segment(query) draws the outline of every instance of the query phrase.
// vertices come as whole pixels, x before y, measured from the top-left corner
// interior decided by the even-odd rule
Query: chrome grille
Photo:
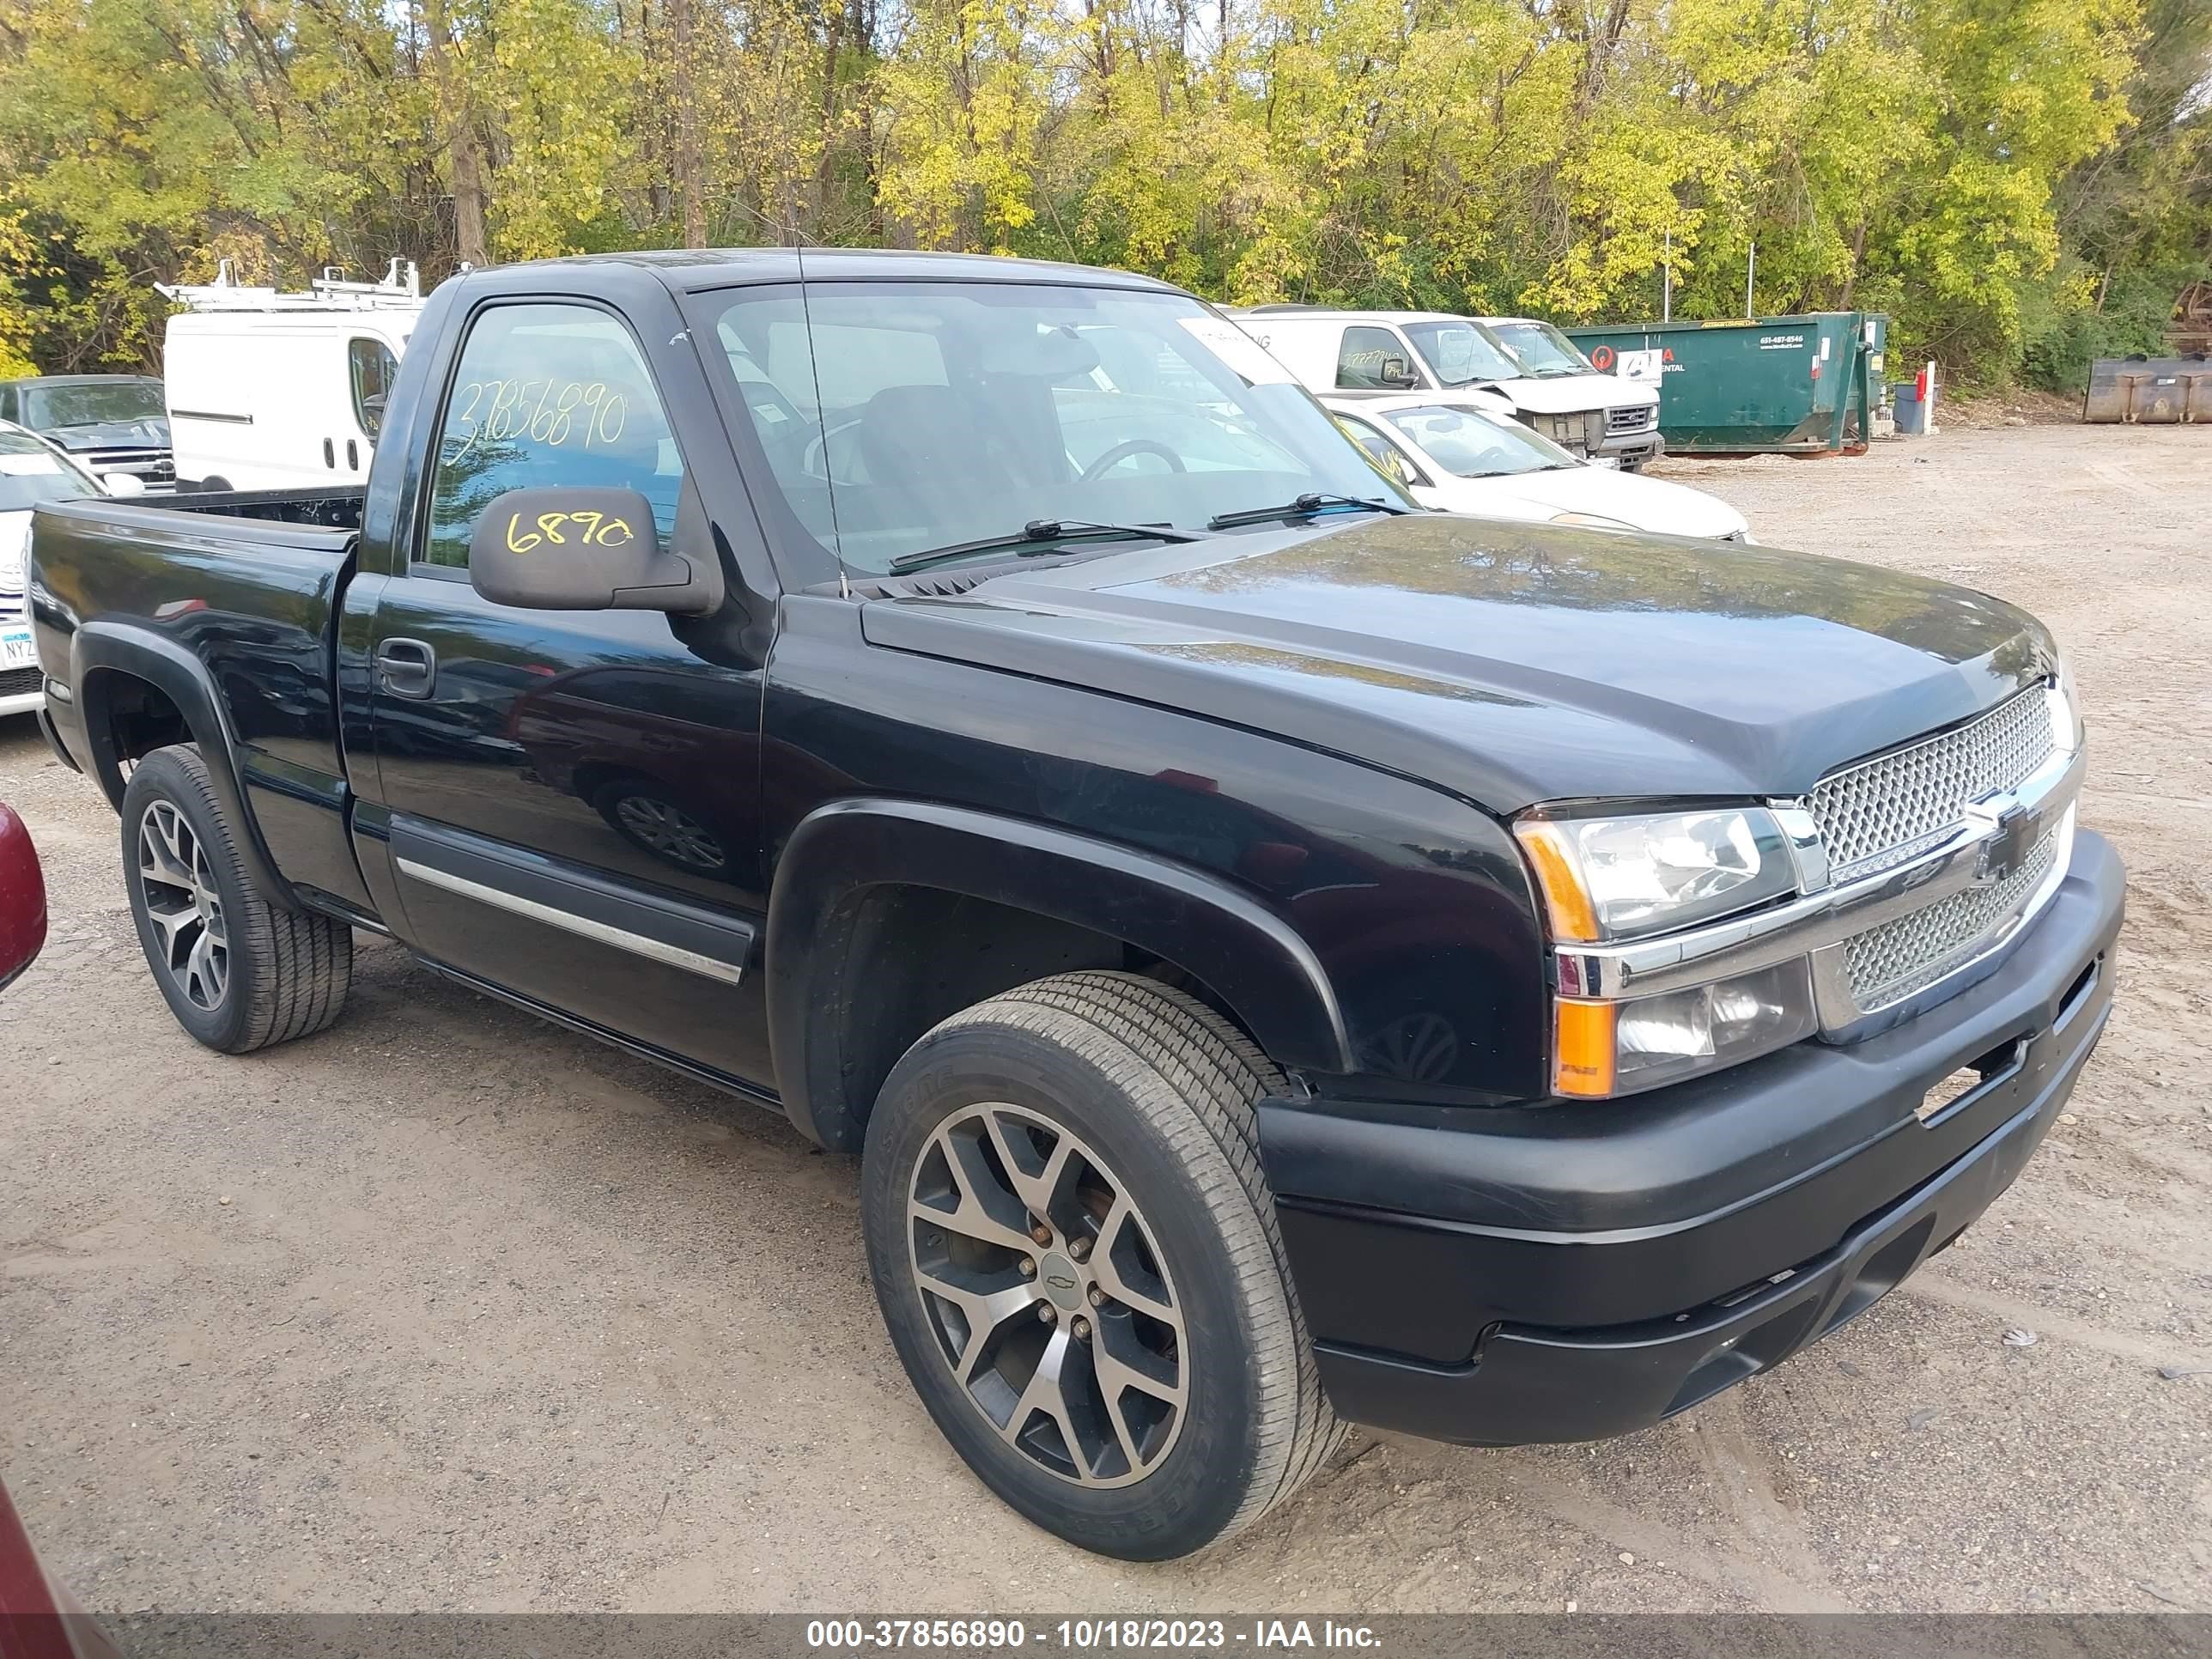
[[[2053,867],[2064,829],[2045,833],[2020,867],[1998,884],[1955,891],[1923,908],[1863,933],[1844,943],[1844,979],[1860,1015],[1889,1007],[1929,988],[1980,954],[1996,933],[2025,908]]]
[[[174,468],[171,452],[167,449],[123,448],[119,449],[97,449],[76,453],[74,459],[96,474],[113,471],[131,471],[150,482],[167,482],[174,478]]]
[[[1609,409],[1607,413],[1607,424],[1608,432],[1614,434],[1643,431],[1654,423],[1656,413],[1656,408],[1649,404]]]
[[[2045,690],[2039,685],[1960,727],[1845,769],[1818,784],[1808,799],[1808,809],[1824,837],[1832,871],[1838,878],[1863,876],[1902,863],[1943,840],[1962,822],[1970,804],[2019,786],[2051,757],[2055,743]]]

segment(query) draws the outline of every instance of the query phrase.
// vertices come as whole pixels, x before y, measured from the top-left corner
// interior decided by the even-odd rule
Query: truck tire
[[[1083,971],[1042,979],[981,1002],[940,1023],[907,1051],[886,1080],[866,1133],[863,1218],[872,1277],[896,1348],[930,1416],[975,1474],[1013,1509],[1066,1540],[1099,1553],[1139,1561],[1175,1559],[1231,1535],[1285,1498],[1319,1468],[1342,1434],[1322,1393],[1257,1153],[1255,1104],[1284,1081],[1256,1047],[1195,997],[1132,974]]]
[[[133,769],[122,802],[122,843],[130,908],[155,979],[179,1023],[198,1041],[222,1053],[244,1054],[322,1030],[337,1019],[349,986],[354,945],[350,928],[329,918],[270,903],[248,873],[210,786],[207,766],[196,745],[170,745],[150,751]]]

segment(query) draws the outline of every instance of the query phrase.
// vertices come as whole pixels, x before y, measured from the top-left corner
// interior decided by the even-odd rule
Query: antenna
[[[842,532],[837,514],[837,494],[829,443],[811,313],[811,303],[805,264],[805,244],[795,222],[791,227],[793,251],[798,267],[803,321],[806,334],[809,365],[813,387],[817,422],[821,422],[823,434],[823,465],[838,571],[840,598],[851,599],[850,585],[842,554]]]

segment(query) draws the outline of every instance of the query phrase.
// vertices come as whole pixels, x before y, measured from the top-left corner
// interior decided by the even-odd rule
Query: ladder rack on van
[[[346,281],[342,266],[326,266],[322,276],[312,281],[307,294],[283,294],[271,287],[243,285],[235,281],[228,259],[220,260],[216,282],[206,284],[155,284],[159,294],[196,312],[341,312],[419,307],[422,302],[416,263],[394,258],[382,280],[374,283]]]

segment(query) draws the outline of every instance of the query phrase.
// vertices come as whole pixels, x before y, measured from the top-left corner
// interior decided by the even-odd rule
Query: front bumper
[[[2108,1016],[2125,873],[2103,839],[2082,831],[2059,894],[1998,971],[1897,1029],[1849,1047],[1808,1042],[1711,1078],[1615,1103],[1492,1110],[1274,1102],[1261,1106],[1260,1139],[1295,1279],[1333,1405],[1348,1419],[1436,1439],[1495,1445],[1597,1438],[1643,1428],[1773,1365],[1856,1316],[1958,1236],[2016,1176],[2073,1088]],[[1933,1085],[1968,1066],[1983,1079],[1923,1121],[1918,1112]]]
[[[1638,467],[1662,458],[1667,450],[1663,438],[1656,426],[1639,432],[1606,435],[1590,453],[1595,456],[1613,459],[1622,467]]]
[[[37,714],[40,729],[52,753],[70,772],[82,774],[82,768],[64,739],[53,717],[52,708],[43,697]]]

